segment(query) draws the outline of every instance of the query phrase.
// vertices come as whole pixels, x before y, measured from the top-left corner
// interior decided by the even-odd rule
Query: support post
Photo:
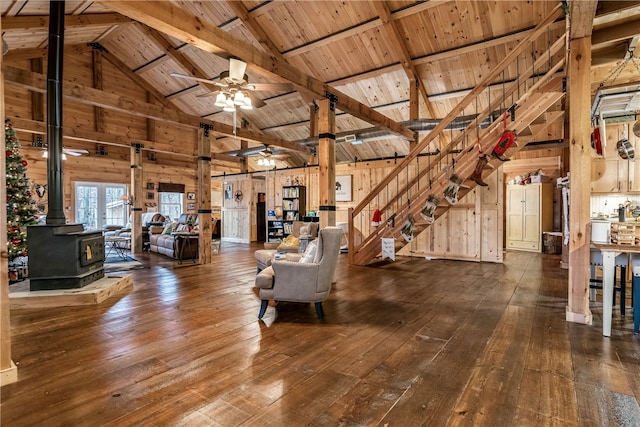
[[[589,306],[590,217],[591,148],[590,143],[590,93],[591,37],[587,36],[571,40],[568,70],[569,118],[570,152],[570,186],[571,184],[569,221],[570,227],[568,303],[565,320],[585,324],[592,324],[592,315]]]
[[[17,368],[11,358],[10,306],[9,301],[8,266],[7,233],[7,221],[6,208],[0,209],[0,386],[12,383],[17,381]],[[0,145],[0,156],[2,157],[0,161],[0,199],[6,200],[6,149],[5,138],[2,138]],[[4,74],[2,64],[2,56],[0,53],[0,92],[4,94]],[[4,98],[0,98],[0,118],[4,129],[5,111],[5,107]],[[2,33],[0,22],[0,34]]]
[[[142,222],[143,185],[142,149],[144,145],[137,143],[131,143],[131,179],[130,188],[131,218],[131,253],[142,253]]]
[[[335,226],[336,222],[335,167],[335,102],[329,99],[323,99],[318,101],[319,110],[318,115],[319,142],[318,151],[319,173],[319,195],[320,227]]]
[[[209,128],[205,127],[198,130],[198,144],[197,181],[197,193],[199,233],[198,258],[200,264],[209,264],[212,260],[212,226],[211,191],[211,145],[209,137]]]

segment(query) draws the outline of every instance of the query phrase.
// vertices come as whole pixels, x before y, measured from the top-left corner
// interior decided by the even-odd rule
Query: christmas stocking
[[[409,214],[401,230],[401,234],[402,236],[407,242],[411,242],[413,239],[414,223],[414,219],[412,214]]]
[[[516,139],[516,135],[514,131],[508,130],[506,129],[507,125],[507,117],[508,111],[505,111],[503,117],[503,124],[504,130],[502,135],[499,141],[493,149],[492,155],[502,161],[508,161],[509,159],[504,156],[505,151],[512,146]]]
[[[481,154],[479,158],[474,171],[469,179],[475,181],[479,185],[483,187],[489,185],[482,180],[482,173],[484,168],[487,164],[489,159],[487,155]]]
[[[516,135],[514,131],[506,130],[502,135],[499,141],[494,148],[492,152],[493,156],[497,158],[502,161],[506,161],[511,160],[504,156],[505,151],[512,146],[516,139]]]
[[[444,192],[444,197],[451,205],[455,205],[458,201],[458,192],[459,188],[463,181],[461,177],[454,173],[449,179],[449,183]]]
[[[432,224],[435,219],[435,212],[438,205],[441,201],[435,195],[431,194],[428,197],[428,198],[424,208],[420,213],[420,215],[427,223]]]

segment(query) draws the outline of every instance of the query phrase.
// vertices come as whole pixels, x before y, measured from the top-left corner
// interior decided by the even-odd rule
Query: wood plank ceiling
[[[287,153],[279,159],[278,166],[299,165],[309,161],[309,153],[278,148],[278,142],[287,147],[314,145],[310,137],[312,101],[328,90],[338,95],[336,125],[338,136],[369,134],[359,146],[344,141],[337,145],[336,155],[339,162],[406,155],[413,131],[443,116],[558,3],[547,1],[327,1],[211,1],[134,2],[66,0],[65,53],[88,52],[87,43],[98,43],[106,49],[105,57],[128,73],[136,82],[161,99],[163,105],[187,114],[227,125],[213,142],[214,152],[236,154],[243,134],[255,149],[249,165],[254,170],[261,139],[272,144],[275,152]],[[594,92],[637,43],[640,32],[640,1],[610,2],[600,2],[594,21],[592,79]],[[48,1],[10,0],[1,2],[3,38],[10,48],[4,60],[10,67],[26,59],[46,57],[48,30]],[[238,127],[244,121],[248,129],[238,129],[238,139],[232,136],[234,115],[214,106],[215,96],[200,96],[216,90],[213,85],[172,77],[171,72],[209,79],[228,69],[230,55],[248,62],[247,75],[251,83],[294,82],[295,92],[254,92],[264,103],[263,107],[240,111],[235,120]],[[606,84],[626,84],[640,81],[640,74],[631,65]],[[518,69],[512,69],[498,80],[486,97],[500,96],[501,83],[516,78]],[[564,20],[549,26],[548,39],[551,44],[566,30]],[[547,46],[532,46],[532,58]],[[562,139],[561,133],[549,139]]]

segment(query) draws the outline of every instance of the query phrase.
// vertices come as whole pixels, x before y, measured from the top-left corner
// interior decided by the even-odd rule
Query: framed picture
[[[344,175],[342,176],[336,176],[336,201],[352,201],[352,175]]]
[[[231,183],[226,183],[228,184],[224,184],[224,199],[227,200],[232,200],[233,198],[233,187]]]
[[[187,193],[187,199],[190,200],[195,200],[196,197],[195,193],[191,192]]]
[[[195,204],[193,203],[188,203],[187,205],[187,209],[190,211],[195,210]]]
[[[146,199],[154,199],[154,193],[152,192],[147,192],[146,197]]]
[[[155,184],[152,182],[148,182],[146,186],[146,189],[149,190],[154,190],[155,188]]]

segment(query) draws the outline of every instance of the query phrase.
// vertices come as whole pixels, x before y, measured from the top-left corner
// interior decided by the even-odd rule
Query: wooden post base
[[[17,367],[12,360],[11,362],[11,366],[8,368],[0,371],[0,387],[12,383],[17,382],[18,378],[17,373]]]
[[[593,318],[591,313],[586,314],[582,313],[574,313],[569,311],[568,307],[567,306],[566,315],[566,321],[571,322],[589,325],[592,325],[592,322]]]

